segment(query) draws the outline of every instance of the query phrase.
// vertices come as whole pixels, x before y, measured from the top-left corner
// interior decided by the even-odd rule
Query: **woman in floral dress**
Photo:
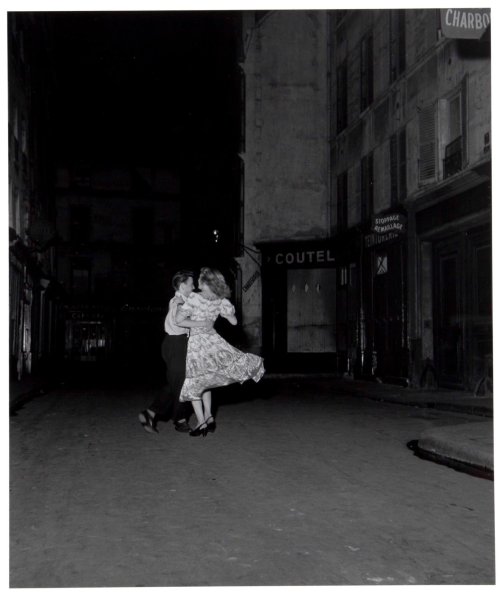
[[[215,420],[211,412],[211,389],[251,379],[258,383],[264,373],[263,359],[257,355],[242,352],[228,343],[212,328],[192,328],[188,342],[186,365],[186,377],[180,395],[180,402],[191,401],[198,421],[198,426],[189,433],[193,436],[206,435],[207,431],[215,431]],[[233,325],[237,324],[234,307],[228,299],[230,291],[223,276],[219,271],[205,267],[201,269],[198,282],[199,292],[193,292],[177,312],[176,320],[178,324],[188,317],[193,321],[216,320],[219,315],[225,318]]]

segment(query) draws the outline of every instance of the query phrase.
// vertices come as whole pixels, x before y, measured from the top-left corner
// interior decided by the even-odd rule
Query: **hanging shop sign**
[[[247,292],[254,283],[260,276],[260,272],[259,271],[255,271],[245,284],[244,284],[242,288],[243,292]]]
[[[441,25],[441,30],[444,36],[448,38],[459,39],[480,39],[486,31],[489,26],[491,21],[490,14],[490,9],[467,9],[450,8],[446,9],[440,9]]]
[[[393,232],[388,233],[384,234],[373,233],[365,235],[364,240],[365,247],[369,248],[383,244],[391,241],[400,239],[401,234]]]
[[[390,213],[392,214],[379,215],[373,216],[371,230],[376,234],[384,235],[390,233],[401,234],[406,232],[406,217],[401,213]]]

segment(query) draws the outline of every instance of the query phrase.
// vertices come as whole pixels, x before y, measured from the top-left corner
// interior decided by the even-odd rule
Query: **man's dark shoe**
[[[188,432],[192,429],[186,421],[181,421],[183,422],[174,422],[174,424],[175,430],[181,432],[186,433]]]
[[[139,420],[145,431],[152,433],[158,433],[156,426],[155,419],[146,409],[139,414]]]

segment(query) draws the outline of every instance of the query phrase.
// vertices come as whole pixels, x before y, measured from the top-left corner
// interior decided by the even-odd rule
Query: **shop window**
[[[375,272],[376,276],[386,274],[388,271],[388,267],[387,254],[377,254],[376,257],[376,263]]]
[[[360,111],[364,111],[373,101],[373,36],[371,33],[363,38],[361,42],[360,69]]]
[[[337,73],[336,77],[337,85],[337,133],[339,133],[347,127],[348,119],[348,107],[347,84],[347,60],[345,60],[337,69]]]
[[[337,177],[337,227],[338,231],[343,231],[347,229],[348,219],[348,177],[347,170]]]
[[[390,10],[390,80],[392,84],[405,70],[406,66],[406,57],[405,10]]]
[[[421,109],[418,113],[419,137],[419,151],[418,170],[419,182],[423,183],[434,180],[436,175],[436,112],[435,105],[432,104]]]
[[[391,191],[391,205],[395,205],[405,199],[407,190],[406,179],[406,130],[404,128],[397,133],[391,136],[390,141],[390,169]]]
[[[286,344],[288,353],[334,353],[336,349],[336,316],[337,282],[335,269],[324,268],[326,269],[291,269],[287,270],[286,335]]]
[[[361,217],[364,222],[372,216],[374,208],[374,179],[373,156],[373,152],[372,152],[362,158],[361,163]]]

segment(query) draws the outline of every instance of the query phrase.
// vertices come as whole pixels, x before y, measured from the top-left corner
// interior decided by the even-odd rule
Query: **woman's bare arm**
[[[183,312],[178,304],[175,316],[175,321],[177,325],[183,328],[213,328],[213,321],[209,320],[199,321],[194,321],[189,318],[187,313]]]
[[[233,325],[233,326],[237,324],[237,319],[235,315],[230,315],[225,318],[231,323],[229,324]]]

